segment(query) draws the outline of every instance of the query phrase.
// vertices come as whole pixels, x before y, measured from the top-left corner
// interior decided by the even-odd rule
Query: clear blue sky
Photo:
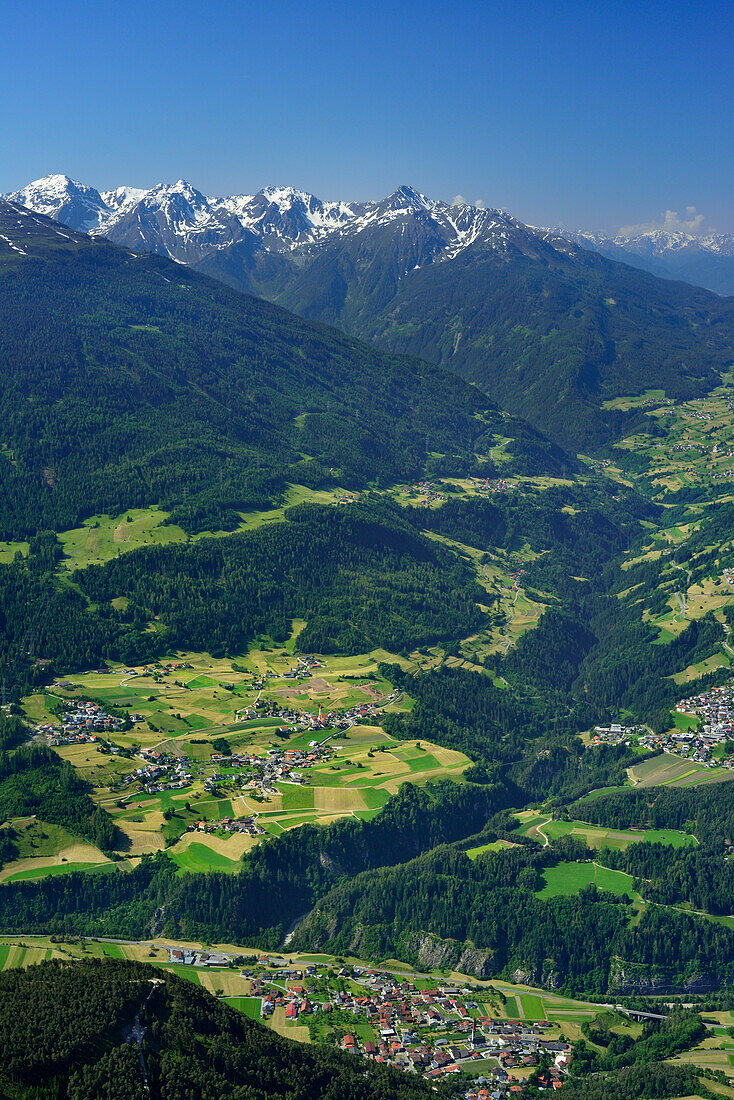
[[[732,60],[734,8],[729,1],[519,0],[341,1],[201,0],[37,0],[29,5],[0,0],[0,191],[8,191],[49,172],[66,173],[102,189],[123,183],[141,187],[185,177],[208,194],[251,192],[268,183],[294,184],[326,198],[376,198],[407,182],[434,197],[464,196],[508,209],[530,223],[603,228],[660,220],[663,211],[696,207],[709,226],[734,232],[734,70]]]

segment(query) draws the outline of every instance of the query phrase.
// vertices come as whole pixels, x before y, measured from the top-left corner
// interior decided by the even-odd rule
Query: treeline
[[[110,851],[119,846],[124,839],[108,814],[94,803],[89,794],[89,785],[78,776],[73,767],[47,748],[34,745],[0,755],[0,822],[35,815],[46,822],[63,826],[106,851]]]
[[[177,874],[178,868],[164,854],[143,858],[139,866],[125,874],[101,876],[79,873],[50,877],[38,883],[13,883],[0,890],[0,927],[3,931],[72,932],[143,938],[155,927],[171,936],[197,940],[257,942],[268,948],[278,948],[288,927],[334,885],[366,869],[405,862],[431,847],[481,831],[488,820],[508,803],[508,792],[502,787],[463,785],[445,781],[420,788],[405,783],[371,822],[345,818],[324,827],[307,825],[261,844],[245,855],[240,874]]]
[[[606,864],[635,876],[637,887],[647,900],[663,905],[687,903],[708,913],[727,915],[731,913],[734,894],[734,861],[725,858],[734,833],[734,781],[688,788],[640,788],[611,793],[597,800],[580,801],[569,811],[592,823],[620,829],[637,828],[674,829],[695,835],[698,845],[675,848],[659,843],[641,842],[631,845],[624,851],[603,850],[598,858]]]
[[[440,508],[431,509],[412,507],[406,511],[416,525],[482,550],[495,547],[510,551],[521,549],[526,543],[537,553],[553,550],[552,557],[527,566],[543,590],[565,590],[570,574],[592,577],[639,534],[639,519],[655,519],[659,513],[658,507],[629,491],[619,492],[620,487],[601,479],[587,484],[571,483],[534,491],[521,490],[509,497],[461,499],[447,499]]]
[[[73,963],[48,962],[23,970],[10,970],[0,975],[0,1090],[21,1100],[37,1100],[41,1097],[57,1100],[189,1100],[193,1097],[222,1100],[395,1100],[415,1100],[432,1095],[430,1088],[420,1077],[360,1060],[328,1047],[302,1045],[281,1037],[222,1002],[203,989],[166,971],[131,962],[91,960]],[[140,1048],[128,1030],[137,1016],[143,1030]]]
[[[697,1045],[706,1037],[707,1029],[698,1013],[677,1008],[664,1020],[645,1020],[641,1036],[635,1040],[630,1034],[611,1031],[604,1024],[604,1018],[589,1026],[581,1026],[592,1043],[605,1048],[602,1054],[582,1042],[574,1046],[574,1076],[590,1072],[608,1072],[634,1065],[641,1066],[664,1061]]]
[[[701,844],[710,849],[718,849],[734,835],[734,782],[700,784],[693,787],[641,787],[608,793],[596,799],[580,801],[569,809],[585,821],[621,830],[633,827],[660,829],[668,828],[693,833]]]
[[[486,854],[472,861],[456,849],[440,848],[398,868],[390,867],[361,874],[329,892],[296,931],[292,942],[301,949],[357,954],[375,959],[394,957],[420,967],[438,944],[437,954],[455,968],[464,954],[478,974],[510,978],[519,971],[534,983],[577,992],[606,993],[617,982],[617,960],[675,989],[704,976],[716,985],[734,979],[734,932],[716,923],[658,907],[648,908],[637,923],[631,925],[632,910],[627,901],[589,887],[573,897],[538,898],[535,893],[543,887],[542,869],[561,857],[561,852],[535,852],[522,848]]]
[[[565,1083],[563,1088],[564,1100],[665,1100],[687,1096],[701,1097],[705,1100],[714,1100],[716,1095],[699,1080],[694,1067],[667,1063],[631,1067],[598,1077],[573,1079]]]
[[[103,566],[89,566],[74,578],[94,603],[106,604],[122,594],[129,600],[127,613],[159,618],[166,629],[165,645],[220,652],[237,652],[260,632],[281,641],[287,638],[290,620],[295,617],[309,620],[297,643],[308,652],[359,652],[382,646],[399,652],[425,641],[451,638],[475,628],[482,616],[475,602],[482,594],[467,564],[417,533],[394,506],[380,500],[371,499],[341,509],[307,504],[286,510],[286,521],[225,539],[205,539],[190,546],[176,545],[142,550],[123,555]]]
[[[678,636],[667,644],[656,644],[659,630],[650,623],[642,620],[643,605],[622,600],[612,594],[582,600],[573,617],[580,622],[586,621],[597,640],[580,664],[578,676],[573,685],[574,693],[584,692],[597,707],[615,714],[626,708],[658,733],[670,727],[670,708],[680,696],[680,689],[670,677],[719,650],[724,634],[721,626],[711,613],[691,622]]]
[[[53,574],[58,543],[52,533],[34,541],[29,556],[0,567],[0,676],[16,696],[58,674],[101,665],[106,659],[135,664],[150,661],[171,648],[205,649],[215,655],[241,651],[259,633],[286,640],[294,616],[308,619],[298,645],[307,652],[361,652],[380,646],[403,652],[416,644],[465,636],[481,622],[480,591],[469,565],[411,528],[395,505],[370,497],[366,501],[342,509],[304,504],[287,510],[286,521],[230,537],[133,551],[105,564],[75,572],[71,584]],[[112,605],[120,595],[128,599],[124,610]],[[155,618],[158,630],[148,628]]]

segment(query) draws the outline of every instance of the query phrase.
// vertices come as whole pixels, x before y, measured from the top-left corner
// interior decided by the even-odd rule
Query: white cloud
[[[696,206],[687,206],[683,217],[676,211],[668,209],[664,213],[662,221],[655,221],[620,227],[620,234],[630,237],[658,230],[662,230],[673,233],[682,232],[696,236],[701,235],[705,232],[704,224],[705,216],[697,211]]]
[[[451,201],[450,205],[453,207],[460,206],[472,206],[481,209],[486,209],[486,204],[483,199],[478,199],[471,203],[461,194],[457,194]]]

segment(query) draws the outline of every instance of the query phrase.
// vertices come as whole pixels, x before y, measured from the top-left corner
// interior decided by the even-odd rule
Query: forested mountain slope
[[[344,242],[325,249],[285,280],[255,288],[303,315],[335,323],[392,351],[420,355],[475,382],[504,407],[524,417],[569,449],[592,448],[621,432],[621,416],[602,408],[605,400],[658,387],[672,397],[692,397],[710,390],[734,358],[734,305],[700,289],[667,281],[569,244],[565,250],[549,242],[508,239],[504,251],[477,241],[450,261],[423,264],[414,253],[406,258],[388,243],[382,238]]]
[[[327,202],[289,187],[268,187],[254,195],[208,198],[184,180],[140,192],[126,188],[103,194],[60,175],[35,182],[14,195],[15,201],[128,247],[177,259],[240,289],[263,296],[307,317],[333,324],[393,352],[419,355],[477,383],[506,409],[523,416],[571,450],[588,449],[621,433],[621,417],[602,408],[607,399],[661,387],[672,397],[693,397],[709,390],[733,358],[734,304],[704,290],[646,273],[638,257],[622,252],[611,257],[578,245],[555,231],[525,225],[505,211],[444,203],[403,185],[383,199],[367,202]]]
[[[425,363],[385,354],[320,325],[305,322],[269,304],[239,294],[166,259],[136,253],[73,232],[23,208],[0,202],[0,477],[3,487],[0,538],[21,538],[45,528],[60,530],[91,514],[156,503],[179,510],[191,529],[232,527],[233,509],[263,506],[288,480],[308,484],[363,484],[371,478],[420,477],[428,452],[460,454],[470,465],[494,430],[514,434],[494,405],[477,390]],[[517,424],[533,448],[539,445],[534,432]]]

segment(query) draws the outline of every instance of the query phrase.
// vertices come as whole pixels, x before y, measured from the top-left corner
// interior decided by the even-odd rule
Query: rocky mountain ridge
[[[403,233],[407,222],[416,221],[429,242],[421,257],[424,262],[453,258],[469,246],[479,244],[502,252],[512,245],[527,253],[547,241],[563,251],[570,247],[561,235],[528,227],[504,211],[468,205],[453,205],[429,198],[404,185],[382,200],[366,202],[324,201],[307,192],[288,187],[265,187],[254,195],[208,197],[183,179],[171,185],[161,183],[147,190],[128,187],[102,192],[62,175],[51,175],[36,181],[5,197],[13,202],[60,221],[75,230],[107,238],[126,247],[159,253],[180,261],[195,264],[210,253],[245,244],[250,252],[313,252],[320,245],[384,228]]]

